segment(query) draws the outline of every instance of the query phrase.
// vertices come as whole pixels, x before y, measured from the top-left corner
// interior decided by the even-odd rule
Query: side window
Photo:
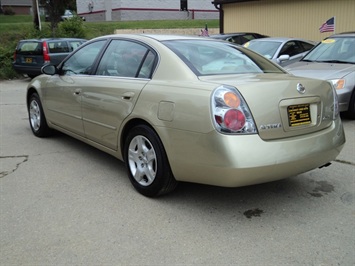
[[[100,62],[96,75],[116,76],[123,77],[144,77],[143,68],[152,67],[153,63],[150,65],[148,61],[153,56],[153,62],[154,60],[154,55],[149,52],[148,48],[138,43],[133,42],[124,40],[112,40]],[[148,71],[148,75],[149,75],[151,71]]]
[[[148,52],[142,65],[141,69],[140,69],[138,77],[141,78],[150,78],[153,73],[153,71],[155,64],[155,60],[156,58],[153,52],[149,51]]]
[[[300,42],[301,46],[302,46],[304,51],[308,51],[312,49],[314,46],[314,45],[304,42]]]
[[[251,34],[245,34],[244,37],[245,38],[249,41],[255,39],[255,36]]]
[[[72,55],[69,59],[65,61],[62,67],[62,75],[66,75],[89,74],[98,55],[102,49],[106,42],[106,40],[101,40],[87,45]]]
[[[73,51],[77,49],[81,44],[83,42],[79,41],[69,41],[69,43],[71,51]]]
[[[66,53],[70,52],[70,50],[67,42],[65,41],[56,41],[52,42],[48,42],[49,53]]]
[[[248,40],[248,39],[244,37],[246,36],[236,36],[232,38],[231,38],[233,43],[242,44],[246,43]]]
[[[294,41],[289,41],[291,42],[287,42],[283,47],[280,53],[280,55],[285,55],[285,54],[290,56],[291,57],[298,54],[303,52],[303,50],[301,46],[296,42]]]

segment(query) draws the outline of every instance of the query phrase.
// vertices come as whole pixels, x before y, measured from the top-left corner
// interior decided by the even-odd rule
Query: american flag
[[[333,17],[329,19],[324,23],[323,23],[319,29],[320,33],[327,32],[333,32],[335,29],[335,17]]]

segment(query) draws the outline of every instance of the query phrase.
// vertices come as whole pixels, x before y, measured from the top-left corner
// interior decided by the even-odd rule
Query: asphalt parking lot
[[[74,139],[59,133],[50,138],[40,139],[33,136],[29,125],[25,101],[26,87],[29,79],[9,81],[0,81],[0,265],[227,265],[355,265],[355,121],[343,119],[347,142],[339,157],[328,167],[276,182],[253,186],[229,189],[193,184],[180,184],[175,193],[156,199],[149,199],[138,194],[131,185],[122,162]]]

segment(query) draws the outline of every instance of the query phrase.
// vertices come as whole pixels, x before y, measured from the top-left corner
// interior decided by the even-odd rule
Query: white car
[[[330,81],[335,86],[339,100],[339,110],[351,119],[355,119],[355,33],[353,32],[333,35],[325,39],[317,46],[298,62],[287,67],[287,70],[293,74],[299,76],[322,79]]]
[[[73,11],[69,10],[65,10],[64,15],[61,16],[61,21],[67,20],[72,18],[76,16],[77,16]],[[85,17],[81,16],[81,18],[84,22],[86,20]]]
[[[282,37],[267,37],[269,38],[255,39],[250,41],[244,44],[244,46],[262,55],[276,63],[282,65],[280,66],[285,66],[298,61],[310,50],[318,43],[302,39]]]

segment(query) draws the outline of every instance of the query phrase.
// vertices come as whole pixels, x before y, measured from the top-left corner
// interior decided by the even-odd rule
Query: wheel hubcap
[[[40,127],[41,123],[41,119],[40,110],[39,106],[37,102],[33,100],[30,104],[30,113],[29,111],[31,127],[34,129],[32,130],[38,131]]]
[[[129,168],[134,178],[140,185],[145,186],[149,186],[154,180],[156,176],[157,164],[156,154],[154,149],[152,145],[148,139],[140,135],[133,138],[129,146],[128,154],[128,158]]]

